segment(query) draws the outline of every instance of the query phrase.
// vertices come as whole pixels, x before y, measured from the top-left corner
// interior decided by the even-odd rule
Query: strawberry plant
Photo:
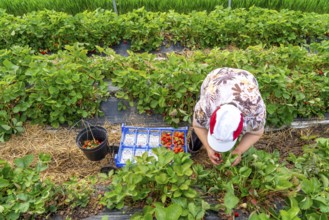
[[[119,26],[122,24],[122,18],[116,15],[114,12],[101,9],[98,9],[94,11],[86,11],[76,14],[74,17],[76,28],[76,40],[81,43],[86,43],[86,49],[93,50],[97,46],[101,46],[105,48],[119,43],[122,35],[123,27]]]
[[[16,44],[23,46],[24,46],[28,45],[28,41],[29,41],[25,35],[24,34],[24,28],[25,22],[19,17],[6,13],[5,9],[0,9],[0,18],[1,16],[0,23],[0,49],[7,48]]]
[[[149,51],[155,48],[159,48],[163,42],[164,38],[162,31],[166,26],[164,13],[154,12],[148,12],[143,8],[138,9],[126,14],[122,16],[124,33],[123,38],[125,40],[131,40],[132,44],[131,46],[131,50],[138,51]]]
[[[269,117],[268,118],[268,122],[271,124],[286,124],[287,122],[291,122],[297,117],[297,113],[295,108],[291,103],[291,96],[290,91],[288,87],[292,80],[287,75],[288,69],[282,69],[274,66],[274,65],[269,67],[269,69],[261,75],[258,79],[260,86],[260,90],[264,92],[261,93],[265,103],[268,103],[266,107],[267,112]]]
[[[89,204],[91,196],[95,191],[94,186],[98,180],[103,181],[94,177],[89,177],[79,180],[75,177],[74,177],[60,185],[55,184],[54,182],[47,178],[41,178],[41,173],[47,169],[51,159],[49,155],[43,154],[38,155],[38,161],[34,161],[34,155],[28,155],[14,160],[14,164],[12,165],[5,161],[0,159],[0,219],[8,219],[12,220],[17,219],[37,219],[46,218],[46,216],[60,210],[66,210],[68,215],[72,214],[75,208],[80,207],[85,207]]]
[[[47,10],[42,11],[32,12],[25,15],[21,20],[25,22],[24,35],[31,40],[25,45],[28,45],[35,50],[40,52],[42,54],[44,50],[44,54],[50,51],[56,51],[64,48],[64,45],[69,42],[74,42],[75,36],[75,26],[73,16],[62,12],[58,12]]]
[[[189,14],[179,14],[175,12],[171,11],[167,14],[165,22],[169,24],[166,28],[166,37],[168,42],[180,43],[184,46],[191,49],[204,48],[211,45],[214,42],[206,39],[211,38],[207,31],[212,27],[205,26],[209,21],[208,15],[205,11],[199,12],[192,12]]]
[[[295,172],[301,173],[305,175],[305,178],[300,178],[301,191],[296,195],[293,199],[299,208],[301,213],[309,218],[315,218],[320,219],[329,217],[329,189],[328,162],[328,155],[329,139],[321,138],[317,139],[315,144],[311,145],[303,146],[304,155],[297,157],[291,153],[288,159],[295,166]]]
[[[233,209],[237,208],[239,204],[243,204],[245,203],[249,210],[263,210],[271,207],[266,201],[272,197],[284,197],[285,194],[296,190],[292,182],[294,175],[292,171],[286,168],[284,164],[279,164],[279,157],[278,153],[271,154],[251,148],[243,156],[242,162],[237,166],[232,167],[232,163],[235,161],[236,157],[228,153],[223,154],[223,163],[215,167],[210,171],[206,170],[200,166],[195,167],[196,177],[198,181],[197,185],[206,192],[210,194],[216,194],[224,197],[223,203],[218,205],[218,208],[225,210],[227,214],[231,214]]]
[[[70,207],[71,212],[72,211],[78,207],[86,207],[89,203],[92,196],[95,192],[95,184],[97,183],[97,179],[93,176],[89,176],[83,179],[79,179],[75,177],[70,178],[70,180],[63,183],[60,187],[62,189],[62,193],[57,195],[58,196],[57,200],[62,201],[60,204],[62,204],[57,208],[60,209],[65,209],[66,206]]]
[[[321,138],[316,139],[316,143],[311,145],[307,145],[303,147],[303,152],[304,152],[302,156],[297,157],[293,154],[289,154],[288,161],[292,163],[296,170],[301,173],[308,177],[317,177],[324,180],[323,184],[328,185],[326,178],[329,178],[328,173],[328,167],[325,165],[329,163],[328,157],[329,155],[329,151],[328,149],[329,143],[328,139]]]
[[[155,60],[153,65],[144,67],[145,63],[139,61],[136,65],[134,58],[130,61],[135,68],[130,68],[123,70],[118,70],[114,72],[115,76],[111,81],[117,86],[124,89],[116,94],[116,97],[129,100],[132,105],[135,103],[131,102],[137,98],[137,108],[141,114],[147,112],[163,115],[165,120],[170,124],[178,125],[182,121],[187,122],[191,121],[191,113],[193,108],[193,104],[196,103],[196,95],[202,82],[203,75],[194,73],[203,73],[205,67],[191,62],[187,62],[185,58],[171,55],[166,62],[162,60],[156,61]],[[146,58],[153,60],[150,55]],[[143,54],[142,57],[144,58],[147,56]],[[182,102],[182,97],[184,98]]]
[[[52,212],[56,210],[56,206],[53,206],[54,190],[54,184],[49,181],[40,181],[40,173],[46,169],[50,159],[48,155],[40,155],[39,160],[35,166],[32,166],[33,158],[32,154],[27,156],[15,159],[14,166],[12,166],[3,160],[0,160],[0,218],[5,219],[20,219],[24,213],[32,218],[35,216],[43,214],[48,212]]]
[[[155,148],[153,151],[157,157],[157,159],[145,153],[140,157],[136,157],[136,163],[127,162],[126,166],[121,169],[112,176],[112,183],[109,187],[109,192],[106,192],[101,200],[101,204],[105,205],[111,209],[115,208],[120,209],[126,205],[133,206],[138,204],[143,204],[144,209],[143,213],[135,214],[147,218],[166,216],[171,216],[174,220],[181,217],[186,218],[201,219],[205,215],[205,211],[209,208],[208,204],[202,200],[198,193],[194,188],[194,183],[192,166],[193,162],[189,157],[189,155],[184,153],[176,154],[163,148]],[[178,212],[173,213],[174,209]]]
[[[30,67],[26,74],[32,76],[28,83],[32,85],[28,92],[28,102],[32,107],[24,115],[33,121],[39,123],[48,123],[57,128],[61,124],[66,123],[71,124],[76,120],[100,113],[99,104],[102,99],[107,96],[107,87],[102,80],[103,76],[97,66],[87,64],[92,61],[86,57],[87,51],[77,43],[76,45],[66,47],[67,51],[55,55],[51,55],[49,59],[42,63],[34,62],[30,64]]]
[[[29,103],[25,102],[27,96],[25,88],[29,86],[28,83],[25,82],[27,77],[24,74],[30,63],[32,58],[32,53],[29,48],[25,47],[14,47],[9,51],[7,50],[1,51],[0,60],[3,63],[0,67],[0,81],[1,79],[0,88],[0,143],[10,138],[11,135],[23,132],[23,122],[27,119],[21,113],[29,108]]]

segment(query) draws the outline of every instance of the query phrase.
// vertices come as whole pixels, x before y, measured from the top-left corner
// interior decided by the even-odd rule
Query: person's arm
[[[195,132],[199,138],[203,145],[206,149],[208,154],[208,156],[212,163],[216,165],[220,164],[222,162],[221,158],[216,155],[216,153],[209,145],[207,139],[208,131],[206,128],[200,127],[194,124],[193,123],[193,128]]]
[[[232,154],[237,154],[238,156],[238,158],[234,161],[232,165],[234,166],[241,162],[241,155],[245,152],[252,146],[260,139],[264,132],[264,128],[260,130],[253,132],[249,132],[243,135],[238,145],[232,152]]]

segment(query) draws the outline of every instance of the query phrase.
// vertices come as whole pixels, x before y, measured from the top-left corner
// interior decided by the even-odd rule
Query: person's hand
[[[216,152],[215,151],[211,149],[207,149],[208,156],[210,160],[213,164],[218,165],[223,162],[222,157],[222,155],[220,153]]]
[[[234,151],[233,150],[232,155],[237,156],[237,157],[233,163],[232,162],[232,166],[235,166],[241,162],[241,153],[239,153]]]

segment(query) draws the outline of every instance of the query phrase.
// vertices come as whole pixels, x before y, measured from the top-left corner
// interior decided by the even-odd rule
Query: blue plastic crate
[[[115,155],[115,162],[117,167],[122,167],[126,165],[127,160],[134,162],[134,158],[137,156],[141,156],[143,153],[148,152],[149,156],[155,156],[152,151],[152,149],[158,147],[162,147],[161,138],[163,132],[170,133],[171,135],[171,145],[167,148],[173,149],[175,144],[174,143],[173,133],[178,132],[184,132],[184,143],[183,148],[184,152],[188,152],[187,143],[187,137],[188,127],[181,127],[177,128],[169,127],[139,127],[127,126],[124,124],[122,124],[122,132],[118,154]]]

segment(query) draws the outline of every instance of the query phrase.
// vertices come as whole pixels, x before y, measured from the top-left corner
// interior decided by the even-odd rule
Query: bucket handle
[[[72,126],[71,127],[69,130],[69,134],[70,133],[72,129],[78,125],[78,123],[82,122],[81,123],[85,126],[83,127],[88,128],[92,136],[94,142],[96,141],[94,137],[93,132],[91,132],[91,127],[89,126],[96,126],[94,125],[89,122],[84,120],[85,119],[81,119],[78,121]],[[109,147],[109,142],[107,138],[107,144]]]

